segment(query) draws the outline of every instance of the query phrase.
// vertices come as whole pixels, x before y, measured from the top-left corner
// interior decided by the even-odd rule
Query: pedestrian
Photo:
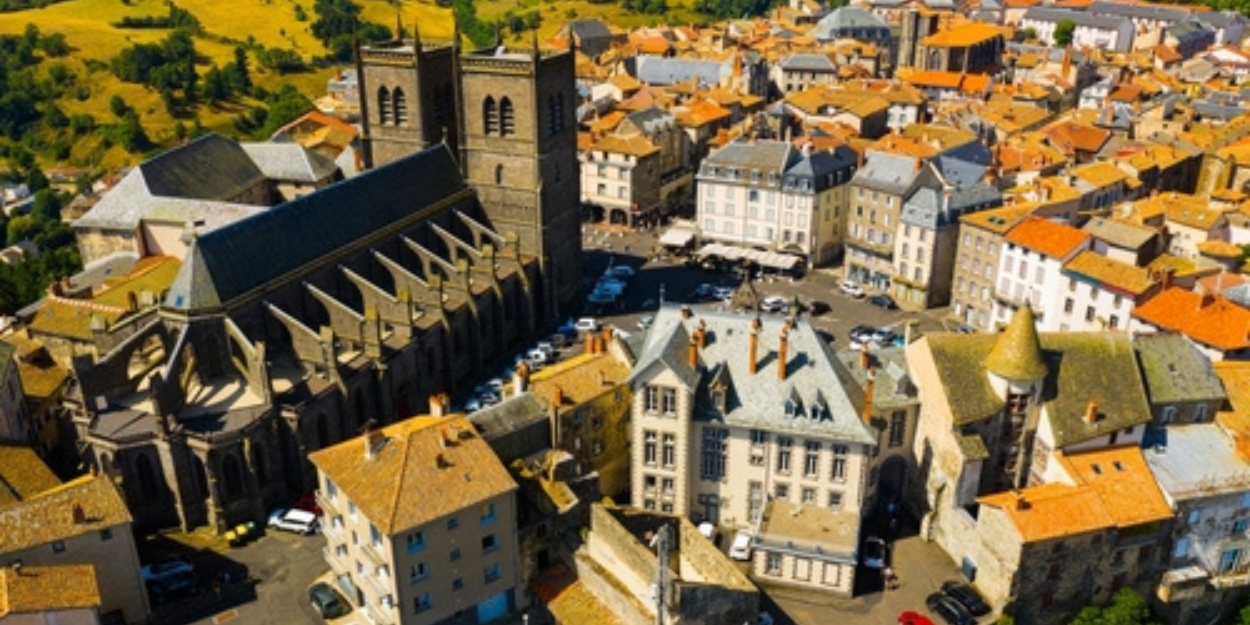
[[[883,589],[890,589],[891,587],[892,570],[888,567],[884,567],[881,572],[883,584]]]

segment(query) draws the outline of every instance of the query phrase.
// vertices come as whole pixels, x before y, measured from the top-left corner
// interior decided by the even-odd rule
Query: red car
[[[293,507],[297,509],[312,513],[318,516],[322,516],[323,512],[317,501],[314,493],[306,493],[299,498],[295,503]]]
[[[905,611],[900,614],[898,618],[899,625],[935,625],[929,618],[922,614],[914,611]]]

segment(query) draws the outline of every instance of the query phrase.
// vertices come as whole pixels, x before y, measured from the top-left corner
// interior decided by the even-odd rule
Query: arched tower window
[[[145,502],[149,502],[157,498],[158,492],[157,479],[154,467],[150,459],[147,455],[139,455],[136,461],[136,471],[138,475],[141,496]]]
[[[406,106],[406,98],[403,90],[397,87],[394,91],[392,96],[394,116],[396,125],[402,125],[407,122],[408,116]]]
[[[483,103],[483,111],[484,133],[489,135],[498,133],[499,129],[497,114],[498,115],[496,103],[493,97],[488,96]]]
[[[225,486],[225,499],[232,500],[236,499],[244,494],[243,479],[243,475],[239,460],[235,455],[231,454],[226,456],[223,462],[223,470]]]
[[[390,123],[392,117],[391,112],[391,100],[390,91],[384,86],[379,88],[377,97],[378,105],[378,112],[380,123],[384,125]]]
[[[515,115],[512,103],[509,98],[505,97],[500,100],[500,120],[501,136],[509,136],[515,134]]]

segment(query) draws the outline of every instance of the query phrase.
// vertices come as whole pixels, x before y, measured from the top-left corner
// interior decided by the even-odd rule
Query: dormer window
[[[726,391],[723,389],[714,389],[712,393],[712,401],[717,410],[722,414],[726,412]]]

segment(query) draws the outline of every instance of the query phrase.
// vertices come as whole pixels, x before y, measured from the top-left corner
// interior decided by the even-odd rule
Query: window
[[[448,519],[447,524],[447,530],[453,530],[458,528],[458,520],[454,517]]]
[[[1092,305],[1086,308],[1085,317],[1086,322],[1092,322],[1095,317],[1095,309]]]
[[[425,545],[423,532],[419,531],[407,534],[407,550],[409,554],[419,552],[425,548]]]
[[[337,495],[337,486],[330,478],[326,477],[324,483],[324,487],[328,498],[332,500],[336,499]]]
[[[654,491],[656,486],[656,476],[652,475],[644,475],[644,491]]]
[[[1064,305],[1064,312],[1070,314],[1074,307],[1074,300],[1071,298],[1066,298]]]
[[[804,473],[805,477],[813,478],[817,476],[819,463],[819,456],[821,449],[821,443],[816,441],[805,441]]]
[[[428,568],[425,562],[420,562],[410,567],[410,583],[416,583],[428,577]]]
[[[906,415],[904,411],[894,411],[891,415],[888,445],[890,447],[897,447],[903,444],[906,428]]]
[[[480,511],[480,523],[484,525],[492,523],[496,520],[496,506],[494,502],[483,504]]]
[[[508,97],[503,97],[500,102],[500,134],[505,137],[515,134],[515,117],[513,105]]]
[[[458,591],[463,589],[464,584],[462,578],[455,578],[452,582],[452,591]]]
[[[1232,531],[1234,535],[1244,534],[1250,524],[1250,519],[1243,517],[1234,520]]]
[[[748,503],[749,507],[748,512],[750,522],[754,522],[758,519],[762,509],[763,497],[763,486],[761,482],[755,481],[750,481],[748,489]]]
[[[790,473],[791,449],[793,443],[793,439],[786,437],[780,437],[778,440],[778,446],[777,471],[780,473]]]
[[[772,575],[781,575],[782,558],[781,554],[775,553],[768,553],[766,556],[766,564],[765,573]]]
[[[381,547],[382,543],[382,536],[380,530],[374,524],[370,524],[370,538],[371,544],[375,547]]]
[[[644,399],[644,411],[653,413],[658,411],[659,403],[659,387],[648,386],[645,388]]]
[[[669,415],[675,414],[677,410],[677,396],[676,389],[672,388],[663,388],[663,413]]]
[[[1195,407],[1195,414],[1194,418],[1196,422],[1201,422],[1205,421],[1207,417],[1208,407],[1206,404],[1200,404]]]
[[[667,468],[673,468],[675,465],[675,435],[670,433],[663,434],[663,466]]]
[[[54,553],[63,553],[66,549],[64,541],[60,540],[57,540],[52,543],[52,549]]]
[[[774,496],[776,500],[783,501],[788,500],[789,490],[789,484],[785,483],[777,483],[774,488]]]
[[[816,488],[804,487],[801,491],[801,502],[806,505],[814,505],[816,501]]]
[[[459,547],[455,547],[450,551],[449,558],[450,561],[455,561],[460,559],[461,555],[460,549]]]
[[[670,495],[674,492],[675,482],[674,478],[663,478],[661,482],[662,486],[662,490],[665,495]]]
[[[499,579],[501,575],[501,568],[498,562],[484,568],[484,581],[488,584]]]
[[[379,112],[379,122],[384,125],[390,123],[392,115],[390,111],[391,99],[389,90],[384,86],[379,88],[377,96]]]
[[[498,542],[495,534],[491,534],[482,538],[481,542],[483,553],[488,553],[497,549],[498,547]]]
[[[843,504],[843,494],[838,491],[829,491],[828,496],[828,507],[832,509],[841,509]]]
[[[499,132],[498,119],[498,111],[496,102],[493,97],[488,96],[483,102],[483,132],[487,135],[497,134]]]
[[[728,430],[721,428],[705,428],[703,432],[702,449],[701,478],[709,480],[719,480],[725,478],[725,467],[727,455],[726,439],[728,438]]]
[[[101,541],[110,541],[113,536],[111,528],[107,528],[100,531],[100,535]]]
[[[414,597],[414,613],[420,613],[428,610],[432,608],[431,597],[429,592],[426,592],[417,597]]]
[[[1117,329],[1119,325],[1119,320],[1117,315],[1110,315],[1108,323],[1108,329]]]
[[[657,432],[649,430],[644,432],[644,463],[650,465],[656,465],[656,448]]]
[[[393,106],[395,121],[395,125],[402,125],[406,123],[408,118],[407,113],[405,94],[401,88],[396,88],[392,95]]]
[[[836,445],[833,447],[834,455],[831,475],[831,479],[838,481],[845,481],[846,477],[846,468],[848,448],[842,445]]]
[[[750,432],[751,446],[761,446],[766,444],[768,439],[768,434],[766,431],[758,429],[752,429]]]

